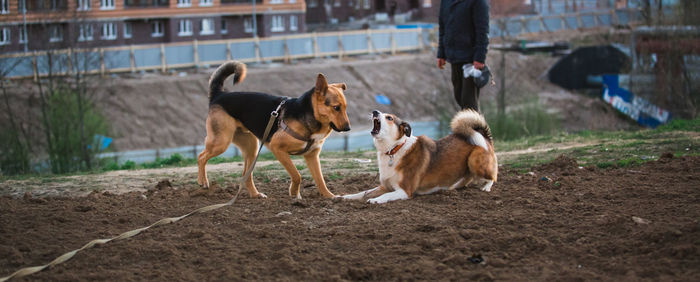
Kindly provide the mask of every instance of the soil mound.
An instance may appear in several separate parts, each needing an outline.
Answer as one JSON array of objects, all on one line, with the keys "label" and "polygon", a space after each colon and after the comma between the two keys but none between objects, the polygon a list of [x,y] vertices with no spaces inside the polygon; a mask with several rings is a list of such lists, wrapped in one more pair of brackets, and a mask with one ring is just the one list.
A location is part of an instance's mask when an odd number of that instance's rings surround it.
[{"label": "soil mound", "polygon": [[549,163],[544,164],[537,167],[536,170],[545,171],[567,171],[580,168],[577,162],[575,159],[565,155],[558,155],[554,160]]}]

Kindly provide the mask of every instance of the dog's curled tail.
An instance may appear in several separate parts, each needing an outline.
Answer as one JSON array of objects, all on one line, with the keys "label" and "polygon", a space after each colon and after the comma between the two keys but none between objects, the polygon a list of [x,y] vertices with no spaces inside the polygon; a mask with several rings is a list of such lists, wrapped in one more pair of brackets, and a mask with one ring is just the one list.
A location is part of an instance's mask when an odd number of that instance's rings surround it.
[{"label": "dog's curled tail", "polygon": [[469,140],[471,144],[482,146],[488,151],[488,147],[486,143],[492,143],[492,137],[490,128],[486,122],[485,118],[479,113],[471,109],[466,109],[457,113],[453,118],[451,122],[451,128],[453,133],[461,135]]},{"label": "dog's curled tail", "polygon": [[209,83],[210,88],[209,92],[209,96],[210,100],[214,99],[215,97],[223,91],[223,83],[230,75],[234,74],[233,83],[234,85],[243,81],[245,78],[247,70],[246,66],[244,63],[237,61],[230,61],[223,64],[217,68],[210,78]]}]

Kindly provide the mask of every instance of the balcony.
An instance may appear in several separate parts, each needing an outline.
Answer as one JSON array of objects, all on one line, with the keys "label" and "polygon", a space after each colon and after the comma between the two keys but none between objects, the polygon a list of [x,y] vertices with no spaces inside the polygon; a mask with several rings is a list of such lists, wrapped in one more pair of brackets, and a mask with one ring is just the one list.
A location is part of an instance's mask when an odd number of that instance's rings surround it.
[{"label": "balcony", "polygon": [[[234,4],[252,4],[252,0],[221,0],[221,4],[223,5]],[[262,0],[255,0],[256,4],[262,4]]]},{"label": "balcony", "polygon": [[169,1],[167,0],[124,0],[124,6],[126,9],[141,8],[165,8],[169,7]]},{"label": "balcony", "polygon": [[[26,0],[27,10],[29,12],[44,12],[63,11],[67,11],[67,0]],[[22,8],[23,1],[19,1],[19,9],[21,12]]]}]

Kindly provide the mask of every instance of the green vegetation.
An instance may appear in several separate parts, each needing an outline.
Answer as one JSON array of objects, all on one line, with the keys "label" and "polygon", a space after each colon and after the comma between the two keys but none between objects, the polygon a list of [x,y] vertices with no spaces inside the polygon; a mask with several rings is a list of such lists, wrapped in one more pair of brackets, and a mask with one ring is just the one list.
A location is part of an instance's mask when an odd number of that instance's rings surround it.
[{"label": "green vegetation", "polygon": [[538,102],[525,104],[522,108],[509,111],[507,115],[501,116],[497,115],[495,109],[485,111],[485,117],[491,127],[494,139],[499,140],[511,140],[516,139],[522,136],[536,136],[549,135],[560,130],[560,125],[558,119],[555,115],[546,112]]},{"label": "green vegetation", "polygon": [[[529,171],[533,167],[550,161],[562,154],[576,159],[580,166],[595,166],[602,169],[617,167],[635,167],[647,161],[658,159],[662,153],[670,152],[676,156],[700,156],[700,119],[692,120],[675,120],[668,124],[655,129],[649,129],[634,131],[616,131],[612,132],[592,131],[584,131],[576,133],[559,133],[530,136],[505,141],[495,140],[495,146],[499,156],[499,162],[503,167],[523,172]],[[356,151],[354,152],[322,152],[321,157],[321,165],[327,180],[341,179],[350,175],[377,172],[376,151]],[[192,166],[196,165],[196,160],[176,154],[169,157],[143,164],[139,164],[129,161],[119,165],[111,161],[102,164],[102,171],[122,169],[139,169]],[[256,178],[269,182],[277,178],[283,180],[288,178],[287,172],[279,163],[275,162],[258,166],[255,173]],[[0,180],[37,178],[43,182],[62,177],[67,174],[55,174],[51,175],[37,175],[0,176]],[[305,180],[311,177],[301,156],[292,156],[293,161]],[[242,175],[238,172],[216,175],[211,178],[226,183],[237,180]],[[242,162],[241,157],[226,158],[219,157],[211,159],[209,164],[227,162]],[[276,160],[271,153],[261,155],[260,160]]]},{"label": "green vegetation", "polygon": [[504,155],[499,158],[499,162],[505,166],[520,170],[528,170],[533,166],[551,161],[557,156],[562,154],[575,158],[581,166],[596,166],[600,168],[623,167],[634,167],[644,162],[657,159],[663,152],[670,152],[677,156],[695,156],[700,155],[700,139],[697,133],[700,132],[700,119],[692,120],[675,120],[656,129],[650,129],[635,131],[616,131],[612,132],[592,131],[584,131],[577,133],[559,133],[551,135],[531,136],[509,141],[497,141],[495,145],[498,152],[533,149],[522,154]]}]

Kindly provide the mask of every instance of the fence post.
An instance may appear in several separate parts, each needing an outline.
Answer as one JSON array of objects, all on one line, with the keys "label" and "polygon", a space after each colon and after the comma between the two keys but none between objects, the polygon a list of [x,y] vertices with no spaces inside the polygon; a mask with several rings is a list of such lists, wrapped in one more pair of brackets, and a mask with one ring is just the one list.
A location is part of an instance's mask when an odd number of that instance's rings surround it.
[{"label": "fence post", "polygon": [[528,31],[525,18],[522,16],[520,16],[520,33],[523,34],[524,34],[530,31]]},{"label": "fence post", "polygon": [[105,75],[105,71],[104,54],[104,49],[102,48],[99,49],[100,59],[100,73],[103,78]]},{"label": "fence post", "polygon": [[611,26],[618,25],[620,24],[619,19],[617,16],[615,9],[611,9],[610,11],[611,17]]},{"label": "fence post", "polygon": [[284,53],[283,60],[286,64],[290,64],[291,62],[290,54],[287,40],[287,36],[284,36],[283,39],[283,45]]},{"label": "fence post", "polygon": [[130,69],[133,74],[136,70],[135,57],[134,46],[132,45],[130,45]]},{"label": "fence post", "polygon": [[315,32],[313,32],[312,37],[313,52],[314,58],[318,58],[320,56],[319,52],[320,53],[318,44],[318,40],[317,33]]},{"label": "fence post", "polygon": [[368,54],[372,54],[373,52],[372,53],[373,48],[373,44],[371,40],[370,29],[366,29],[365,31],[367,43],[367,52]]},{"label": "fence post", "polygon": [[197,69],[199,69],[199,64],[198,47],[198,41],[196,38],[193,42],[193,49],[194,67]]},{"label": "fence post", "polygon": [[259,63],[260,63],[261,59],[261,55],[260,48],[259,43],[260,45],[259,38],[256,36],[254,36],[255,50],[256,62]]},{"label": "fence post", "polygon": [[160,45],[161,67],[161,72],[164,73],[166,72],[167,64],[166,66],[166,61],[164,44],[162,42]]},{"label": "fence post", "polygon": [[337,41],[338,45],[338,59],[341,60],[343,55],[343,47],[341,31],[337,33],[338,39]]},{"label": "fence post", "polygon": [[35,82],[38,81],[39,75],[38,66],[38,62],[36,52],[37,51],[33,52],[32,60],[33,74],[33,79]]},{"label": "fence post", "polygon": [[395,40],[394,31],[391,31],[390,41],[391,43],[391,54],[394,55],[396,54],[396,47]]},{"label": "fence post", "polygon": [[423,35],[422,28],[423,27],[419,27],[417,30],[418,48],[419,51],[422,51],[424,49],[423,38],[422,33]]},{"label": "fence post", "polygon": [[232,41],[230,40],[229,39],[226,43],[226,57],[227,61],[232,60],[232,57],[230,45],[232,44]]},{"label": "fence post", "polygon": [[193,145],[192,154],[193,152],[193,158],[196,159],[197,159],[197,145]]},{"label": "fence post", "polygon": [[344,152],[348,152],[349,148],[349,135],[345,134],[344,137],[344,144],[343,149],[344,147]]},{"label": "fence post", "polygon": [[156,154],[156,162],[159,158],[160,160],[160,149],[156,149],[155,156]]},{"label": "fence post", "polygon": [[73,63],[73,48],[69,46],[67,54],[68,64],[68,74],[71,74],[73,71],[74,66]]}]

